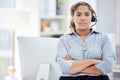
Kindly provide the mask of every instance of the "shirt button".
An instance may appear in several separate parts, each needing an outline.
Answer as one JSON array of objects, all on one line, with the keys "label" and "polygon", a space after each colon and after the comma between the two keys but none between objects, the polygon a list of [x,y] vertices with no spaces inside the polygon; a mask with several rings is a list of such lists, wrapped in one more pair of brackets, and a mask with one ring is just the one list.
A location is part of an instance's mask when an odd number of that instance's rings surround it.
[{"label": "shirt button", "polygon": [[83,51],[86,51],[87,49],[88,48],[83,48]]}]

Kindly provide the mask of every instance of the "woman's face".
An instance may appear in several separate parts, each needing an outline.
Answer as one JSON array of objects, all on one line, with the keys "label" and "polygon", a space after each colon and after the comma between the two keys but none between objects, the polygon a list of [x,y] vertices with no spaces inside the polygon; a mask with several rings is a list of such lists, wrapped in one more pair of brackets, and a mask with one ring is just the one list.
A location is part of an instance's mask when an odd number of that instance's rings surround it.
[{"label": "woman's face", "polygon": [[74,24],[75,22],[75,27],[76,31],[81,31],[88,30],[91,23],[91,20],[92,16],[91,12],[88,7],[89,6],[81,5],[79,6],[78,6],[74,13],[73,20]]}]

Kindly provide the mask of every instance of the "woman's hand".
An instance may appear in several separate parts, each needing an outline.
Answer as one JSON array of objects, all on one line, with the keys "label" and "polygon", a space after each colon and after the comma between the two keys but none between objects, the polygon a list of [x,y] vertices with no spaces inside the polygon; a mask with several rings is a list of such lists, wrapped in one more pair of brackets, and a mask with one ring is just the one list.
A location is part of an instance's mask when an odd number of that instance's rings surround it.
[{"label": "woman's hand", "polygon": [[68,55],[67,54],[64,58],[63,56],[64,60],[72,60],[72,57]]},{"label": "woman's hand", "polygon": [[91,59],[95,65],[96,64],[97,64],[101,62],[103,60],[95,59]]}]

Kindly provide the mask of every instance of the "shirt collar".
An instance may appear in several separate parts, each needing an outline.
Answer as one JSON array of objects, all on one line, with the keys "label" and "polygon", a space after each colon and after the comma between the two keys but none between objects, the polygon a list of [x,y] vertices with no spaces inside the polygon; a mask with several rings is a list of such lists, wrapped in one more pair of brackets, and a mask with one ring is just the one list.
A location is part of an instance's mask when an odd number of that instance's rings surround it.
[{"label": "shirt collar", "polygon": [[[90,28],[90,34],[95,33],[95,34],[99,34],[100,32],[97,31],[92,28]],[[73,34],[77,34],[76,33],[75,31],[71,31],[69,34],[69,35]]]}]

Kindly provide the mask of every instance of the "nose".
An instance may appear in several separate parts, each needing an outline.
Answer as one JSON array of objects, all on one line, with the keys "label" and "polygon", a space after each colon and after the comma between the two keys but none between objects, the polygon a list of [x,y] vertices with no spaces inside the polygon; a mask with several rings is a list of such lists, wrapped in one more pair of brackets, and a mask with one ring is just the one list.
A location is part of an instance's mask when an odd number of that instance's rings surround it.
[{"label": "nose", "polygon": [[85,15],[81,16],[81,20],[85,20],[85,16],[83,16]]}]

